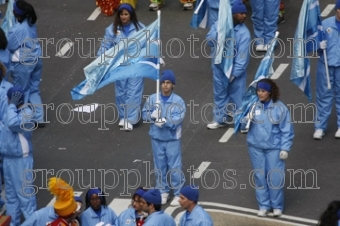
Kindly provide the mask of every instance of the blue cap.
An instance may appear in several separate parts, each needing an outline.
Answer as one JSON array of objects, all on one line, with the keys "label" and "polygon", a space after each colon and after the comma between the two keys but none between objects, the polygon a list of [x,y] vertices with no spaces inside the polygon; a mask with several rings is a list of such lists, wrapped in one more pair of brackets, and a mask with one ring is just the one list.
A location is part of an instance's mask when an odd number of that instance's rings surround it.
[{"label": "blue cap", "polygon": [[336,1],[335,10],[336,10],[340,8],[340,0],[338,0]]},{"label": "blue cap", "polygon": [[24,102],[24,92],[20,86],[13,86],[15,87],[11,87],[7,92],[7,96],[9,100],[11,99],[13,92],[16,92],[17,91],[21,93],[22,95],[19,102],[25,103]]},{"label": "blue cap", "polygon": [[180,190],[180,194],[181,194],[188,199],[192,201],[198,202],[199,196],[199,192],[198,188],[197,188],[194,186],[192,187],[189,185],[184,187]]},{"label": "blue cap", "polygon": [[131,14],[133,10],[132,6],[131,5],[127,3],[124,3],[120,5],[118,9],[118,11],[120,11],[124,9],[125,9]]},{"label": "blue cap", "polygon": [[174,84],[176,84],[176,79],[174,74],[172,70],[164,70],[162,74],[162,76],[160,82],[161,83],[167,80],[171,81]]},{"label": "blue cap", "polygon": [[238,0],[237,1],[236,0],[232,6],[232,14],[242,13],[246,13],[247,11],[246,7],[245,6],[242,1]]},{"label": "blue cap", "polygon": [[94,189],[90,189],[87,194],[87,197],[86,197],[88,201],[89,201],[92,195],[95,194],[99,196],[101,200],[102,201],[103,201],[103,197],[100,195],[102,194],[101,190],[97,188],[92,188]]},{"label": "blue cap", "polygon": [[159,190],[157,189],[151,189],[144,193],[144,195],[142,197],[146,202],[157,205],[161,205],[161,194]]}]

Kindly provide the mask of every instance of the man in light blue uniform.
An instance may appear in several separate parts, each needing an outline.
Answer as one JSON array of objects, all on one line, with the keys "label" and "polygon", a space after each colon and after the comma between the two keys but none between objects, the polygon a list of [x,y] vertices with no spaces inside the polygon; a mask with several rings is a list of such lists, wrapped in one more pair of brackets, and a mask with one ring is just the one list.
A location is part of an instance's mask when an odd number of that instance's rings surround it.
[{"label": "man in light blue uniform", "polygon": [[[170,187],[174,189],[175,198],[171,203],[172,206],[178,206],[179,193],[182,186],[185,180],[182,170],[181,136],[182,124],[186,110],[184,100],[173,92],[173,88],[176,82],[174,73],[170,70],[164,70],[160,79],[162,92],[151,95],[146,102],[143,108],[143,120],[146,121],[151,122],[149,134],[151,138],[155,168],[155,172],[157,179],[156,183],[157,187],[162,192],[162,204],[166,204],[168,200],[169,196]],[[157,95],[159,95],[160,104],[156,104]],[[170,176],[171,181],[167,181],[167,176]]]},{"label": "man in light blue uniform", "polygon": [[13,55],[11,59],[10,69],[12,73],[13,84],[16,86],[21,86],[25,93],[25,103],[31,103],[35,106],[34,118],[39,127],[44,127],[44,113],[39,88],[41,80],[42,67],[41,52],[41,47],[38,40],[36,25],[37,16],[36,15],[32,5],[22,0],[20,1],[16,1],[13,6],[13,12],[18,22],[10,30],[8,34],[8,49]]},{"label": "man in light blue uniform", "polygon": [[[337,119],[337,125],[338,129],[335,134],[335,138],[340,138],[340,54],[339,56],[340,42],[339,34],[340,32],[340,0],[337,0],[335,8],[336,15],[326,19],[322,22],[323,28],[323,34],[325,41],[320,42],[320,47],[321,51],[319,51],[320,56],[317,69],[316,84],[316,97],[317,115],[315,125],[315,132],[313,136],[315,140],[316,139],[321,140],[324,135],[327,128],[328,120],[332,110],[333,101],[333,97],[335,98],[335,102]],[[328,67],[331,89],[327,89],[327,84],[326,71],[324,59],[323,49],[326,49],[327,55]]]},{"label": "man in light blue uniform", "polygon": [[181,193],[179,202],[180,202],[182,208],[186,210],[182,217],[181,217],[179,226],[212,226],[214,225],[212,220],[210,216],[201,206],[197,204],[199,197],[199,192],[198,188],[194,188],[190,185],[182,188],[180,192]]},{"label": "man in light blue uniform", "polygon": [[[207,125],[207,129],[215,129],[226,126],[227,109],[228,104],[234,105],[229,108],[233,107],[235,110],[241,107],[243,94],[244,94],[246,83],[246,70],[249,63],[249,57],[250,33],[244,23],[246,16],[247,9],[241,1],[235,1],[232,7],[233,18],[234,22],[234,31],[236,44],[234,47],[236,56],[234,57],[232,73],[230,79],[227,78],[219,66],[212,63],[213,78],[214,100],[215,107],[213,111],[214,115],[214,122]],[[217,21],[207,35],[207,39],[213,40],[217,40]],[[212,48],[212,55],[215,55],[215,48],[213,43],[209,42]]]},{"label": "man in light blue uniform", "polygon": [[[131,78],[120,80],[115,82],[115,93],[116,105],[118,109],[119,117],[120,120],[118,126],[123,127],[126,131],[130,131],[133,129],[133,125],[137,123],[140,119],[140,109],[142,101],[142,97],[144,86],[144,80],[141,76],[136,78]],[[116,21],[122,22],[123,26],[119,24],[112,24],[106,28],[103,43],[102,41],[101,48],[97,51],[97,56],[99,56],[109,49],[113,47],[123,40],[125,39],[125,42],[132,35],[141,29],[142,29],[146,26],[138,21],[134,8],[129,4],[121,4],[116,12]],[[120,20],[122,19],[117,20],[117,18],[122,14],[123,10],[127,10],[129,12],[130,18],[125,24]],[[115,28],[117,28],[117,32],[113,33]],[[123,120],[126,119],[126,122]]]},{"label": "man in light blue uniform", "polygon": [[278,20],[279,12],[280,0],[250,0],[252,11],[252,17],[254,32],[254,37],[259,40],[255,41],[256,51],[267,51],[268,47],[273,39],[278,28],[277,22]]},{"label": "man in light blue uniform", "polygon": [[[59,218],[55,211],[54,206],[47,206],[36,211],[27,219],[20,225],[23,226],[44,226],[48,224],[46,223],[50,223]],[[75,201],[81,206],[82,205],[82,201],[80,197],[74,197]],[[76,212],[75,215],[79,215],[79,212]]]},{"label": "man in light blue uniform", "polygon": [[10,60],[11,56],[9,50],[7,48],[8,43],[7,40],[6,36],[2,28],[0,28],[0,62],[2,62],[8,71],[10,64]]},{"label": "man in light blue uniform", "polygon": [[[4,116],[5,116],[7,111],[8,105],[7,91],[12,87],[13,87],[11,83],[7,82],[5,79],[6,72],[6,68],[5,65],[0,62],[0,109],[0,138],[3,129],[3,125],[5,124],[4,120],[5,120]],[[0,167],[0,194],[2,191],[2,187],[3,167],[3,159],[1,155],[0,156],[1,160]],[[0,198],[0,209],[4,206],[5,202]],[[1,147],[1,139],[0,141],[0,149]]]},{"label": "man in light blue uniform", "polygon": [[1,154],[3,157],[3,163],[6,198],[6,214],[11,216],[11,226],[16,226],[20,224],[21,211],[26,219],[33,214],[36,209],[36,201],[35,192],[32,183],[34,180],[32,171],[33,169],[33,159],[32,152],[33,150],[31,141],[32,131],[34,124],[30,119],[33,115],[31,110],[24,105],[24,91],[19,87],[13,87],[8,90],[7,95],[9,102],[6,114],[4,117],[4,127],[1,133]]},{"label": "man in light blue uniform", "polygon": [[121,213],[117,219],[116,218],[115,226],[127,226],[138,225],[142,225],[145,220],[147,216],[147,215],[143,210],[143,205],[141,205],[141,199],[146,191],[142,188],[138,188],[132,198],[132,207],[129,208]]},{"label": "man in light blue uniform", "polygon": [[143,211],[148,213],[148,216],[143,226],[176,226],[176,224],[173,218],[169,215],[165,213],[161,209],[161,202],[162,200],[160,192],[158,189],[151,189],[144,193],[144,194],[141,200],[143,205]]}]

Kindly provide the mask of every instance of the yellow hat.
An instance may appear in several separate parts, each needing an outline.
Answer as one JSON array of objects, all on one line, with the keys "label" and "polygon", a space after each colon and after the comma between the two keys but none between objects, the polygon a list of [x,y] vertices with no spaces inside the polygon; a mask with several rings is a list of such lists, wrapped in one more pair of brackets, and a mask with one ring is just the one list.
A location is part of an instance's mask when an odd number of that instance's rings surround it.
[{"label": "yellow hat", "polygon": [[77,210],[78,206],[74,198],[74,194],[73,189],[70,185],[60,178],[53,177],[49,179],[49,190],[52,194],[56,196],[56,201],[54,204],[54,208],[57,215],[61,217],[67,217],[73,214],[73,212]]}]

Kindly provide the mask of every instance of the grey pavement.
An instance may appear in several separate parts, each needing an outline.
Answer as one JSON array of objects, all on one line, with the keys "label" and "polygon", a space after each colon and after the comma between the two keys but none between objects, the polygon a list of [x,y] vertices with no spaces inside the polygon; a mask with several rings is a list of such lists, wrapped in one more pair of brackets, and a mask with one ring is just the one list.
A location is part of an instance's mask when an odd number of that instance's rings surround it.
[{"label": "grey pavement", "polygon": [[[79,56],[78,52],[94,55],[99,46],[98,38],[102,38],[106,27],[113,22],[114,17],[110,17],[100,14],[94,22],[86,20],[95,9],[95,1],[70,1],[62,0],[38,1],[30,1],[34,6],[38,16],[38,34],[40,38],[54,39],[54,43],[49,44],[46,50],[49,58],[43,59],[43,76],[41,86],[41,93],[44,103],[54,105],[47,110],[47,120],[51,122],[44,128],[34,131],[33,139],[34,147],[34,169],[43,169],[36,172],[35,185],[39,187],[37,198],[39,208],[47,205],[52,198],[46,188],[46,178],[57,175],[74,182],[74,190],[87,192],[86,184],[103,187],[104,170],[112,169],[118,174],[106,173],[105,184],[113,186],[106,189],[108,203],[117,198],[128,198],[126,189],[128,185],[133,190],[134,185],[147,186],[149,171],[153,169],[151,143],[148,135],[149,125],[139,122],[132,132],[121,131],[118,127],[118,122],[106,125],[107,130],[100,130],[102,117],[99,108],[91,115],[98,123],[81,124],[80,120],[81,114],[69,110],[65,104],[71,105],[96,103],[103,104],[114,103],[114,85],[110,85],[79,101],[73,101],[69,91],[85,79],[83,70],[94,58]],[[167,0],[162,12],[161,29],[162,48],[165,55],[166,68],[171,69],[175,72],[177,83],[174,91],[184,99],[188,105],[191,101],[198,105],[193,113],[188,107],[183,126],[182,144],[183,170],[188,184],[191,180],[188,170],[192,165],[195,169],[203,162],[210,162],[209,171],[193,181],[200,186],[200,201],[231,205],[254,210],[258,209],[254,191],[249,180],[252,168],[247,150],[246,136],[241,134],[232,137],[225,143],[219,143],[219,139],[223,136],[228,128],[208,131],[204,119],[212,121],[212,108],[207,108],[203,117],[202,106],[213,102],[211,59],[205,58],[202,54],[201,44],[208,30],[204,29],[193,30],[189,25],[193,11],[183,11],[180,2]],[[338,160],[340,156],[339,140],[334,139],[334,134],[337,130],[335,110],[333,109],[326,135],[320,142],[312,139],[314,128],[312,122],[294,124],[295,133],[294,144],[286,163],[285,215],[316,220],[331,201],[339,198],[337,193],[340,189]],[[274,61],[274,70],[281,64],[290,64],[277,81],[281,91],[281,100],[286,104],[308,104],[307,97],[289,80],[291,65],[290,53],[287,47],[284,56]],[[286,23],[279,25],[280,37],[289,47],[288,38],[293,38],[302,0],[285,0],[286,12]],[[138,19],[146,25],[157,19],[156,12],[147,11],[149,2],[139,0],[137,7]],[[62,58],[55,56],[64,44],[61,40],[66,38],[75,43],[73,55],[67,58]],[[261,59],[252,58],[248,70],[247,85],[252,81]],[[302,115],[298,108],[292,112],[296,121],[308,121],[313,119],[312,110]],[[156,91],[156,82],[145,79],[144,95],[150,95]],[[315,100],[315,76],[317,59],[312,59],[311,64],[311,76],[313,100]],[[188,39],[192,34],[199,39],[193,51],[199,58],[195,59],[191,57]],[[84,48],[78,48],[76,38],[91,38],[96,40],[95,46],[90,47],[90,42],[84,42]],[[183,41],[185,48],[183,55],[178,58],[172,57],[184,50],[174,41],[171,46],[169,40],[177,38]],[[246,24],[253,34],[250,4],[247,3],[248,13]],[[107,120],[117,119],[117,113],[109,109],[105,111]],[[321,11],[329,4],[335,3],[330,0],[322,0],[320,4]],[[291,173],[299,170],[311,172],[306,177]],[[133,169],[139,170],[140,176],[130,172],[128,179],[126,171]],[[228,215],[215,215],[218,222],[221,216]],[[0,6],[3,16],[5,6]],[[84,114],[84,119],[89,119],[89,114]],[[154,179],[151,175],[151,184],[154,185]],[[61,120],[71,122],[62,124]],[[216,225],[232,225],[220,223]],[[151,169],[146,168],[151,163]]]}]

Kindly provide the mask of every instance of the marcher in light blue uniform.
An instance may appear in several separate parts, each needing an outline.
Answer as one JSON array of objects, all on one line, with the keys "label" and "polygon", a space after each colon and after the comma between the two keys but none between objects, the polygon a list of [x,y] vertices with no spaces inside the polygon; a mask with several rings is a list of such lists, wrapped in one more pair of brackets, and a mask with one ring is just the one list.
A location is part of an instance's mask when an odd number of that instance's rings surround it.
[{"label": "marcher in light blue uniform", "polygon": [[8,72],[10,64],[11,55],[8,49],[7,48],[8,43],[7,40],[6,36],[2,28],[0,28],[0,62],[2,62],[6,68],[7,72]]},{"label": "marcher in light blue uniform", "polygon": [[259,40],[255,41],[256,51],[267,51],[269,45],[274,37],[278,27],[277,23],[279,14],[280,0],[250,0],[252,11],[252,17],[254,32],[254,37]]},{"label": "marcher in light blue uniform", "polygon": [[144,194],[146,190],[142,188],[138,188],[135,193],[132,197],[132,207],[129,208],[121,213],[117,219],[116,218],[115,226],[122,226],[143,225],[143,223],[146,219],[147,218],[147,214],[143,211],[143,205],[141,205],[141,199]]},{"label": "marcher in light blue uniform", "polygon": [[[116,103],[119,113],[119,126],[128,131],[132,130],[134,124],[138,123],[140,116],[140,109],[142,100],[142,96],[144,87],[144,80],[141,76],[140,78],[130,78],[118,81],[115,82],[115,89]],[[133,34],[139,30],[145,27],[142,23],[138,22],[136,12],[130,4],[125,3],[120,5],[117,11],[114,23],[107,27],[105,33],[104,40],[101,45],[101,47],[96,54],[99,56],[109,49],[120,42],[122,38],[129,38]],[[123,110],[127,108],[127,118],[124,126],[125,111]]]},{"label": "marcher in light blue uniform", "polygon": [[[236,56],[234,58],[233,63],[233,67],[230,79],[228,79],[219,66],[212,63],[213,78],[214,100],[215,107],[213,111],[215,121],[206,126],[210,129],[215,129],[226,126],[227,108],[228,104],[233,105],[235,110],[241,107],[243,94],[244,94],[246,83],[246,72],[249,62],[249,56],[250,34],[244,23],[246,16],[247,9],[241,1],[235,1],[232,10],[234,22],[234,31],[236,44],[234,47]],[[217,21],[207,35],[207,39],[213,40],[217,40]],[[209,42],[212,48],[212,55],[216,54],[215,53],[214,43]],[[228,107],[229,111],[233,106]]]},{"label": "marcher in light blue uniform", "polygon": [[190,185],[182,188],[180,192],[181,196],[179,201],[181,205],[181,207],[185,209],[185,213],[181,217],[179,226],[212,226],[214,225],[211,217],[201,206],[197,204],[199,197],[199,192],[198,188],[192,187]]},{"label": "marcher in light blue uniform", "polygon": [[[20,225],[23,226],[46,226],[48,222],[49,224],[60,217],[55,213],[55,210],[53,206],[47,206],[36,211],[27,219]],[[80,197],[74,197],[76,202],[80,205],[82,205],[82,202]]]},{"label": "marcher in light blue uniform", "polygon": [[35,192],[32,184],[34,180],[32,171],[33,169],[33,159],[32,152],[33,150],[31,141],[32,131],[34,124],[28,116],[32,115],[30,108],[24,106],[24,91],[19,87],[13,87],[8,90],[7,95],[9,102],[8,108],[4,120],[4,127],[1,133],[1,154],[3,157],[3,163],[6,198],[6,214],[11,216],[11,226],[16,226],[20,224],[21,211],[26,219],[31,216],[36,209],[36,201]]},{"label": "marcher in light blue uniform", "polygon": [[[13,87],[11,83],[8,82],[4,79],[6,74],[6,69],[5,65],[0,62],[0,139],[3,128],[4,123],[5,124],[4,120],[5,120],[4,116],[6,115],[8,106],[8,102],[7,93],[10,88]],[[0,194],[2,191],[2,187],[3,167],[3,158],[0,154],[1,163],[0,164]],[[5,201],[0,198],[0,209],[4,206],[5,202]],[[0,149],[1,147],[1,139],[0,141]]]},{"label": "marcher in light blue uniform", "polygon": [[42,68],[42,61],[39,57],[41,56],[41,47],[39,43],[35,24],[37,19],[34,9],[30,4],[22,0],[17,0],[13,6],[13,12],[18,22],[11,29],[8,34],[8,49],[13,55],[11,61],[10,69],[12,73],[12,77],[14,86],[21,86],[25,93],[25,103],[37,104],[35,106],[34,119],[36,119],[39,127],[44,127],[44,115],[39,87],[41,78]]},{"label": "marcher in light blue uniform", "polygon": [[109,207],[107,206],[105,197],[101,190],[99,189],[91,189],[87,192],[86,197],[86,209],[80,216],[81,225],[84,226],[93,226],[97,224],[98,223],[103,222],[105,226],[107,224],[115,225],[115,223],[117,216],[113,210]]},{"label": "marcher in light blue uniform", "polygon": [[158,189],[150,189],[144,194],[141,200],[141,202],[143,206],[143,211],[148,213],[148,216],[143,226],[176,226],[176,224],[173,218],[169,215],[165,213],[161,209],[161,204],[162,200],[160,192]]},{"label": "marcher in light blue uniform", "polygon": [[[143,117],[144,121],[153,122],[150,126],[149,134],[151,138],[155,168],[157,179],[156,183],[157,187],[162,192],[162,205],[167,203],[171,186],[174,190],[175,197],[171,204],[171,205],[175,206],[179,205],[178,201],[180,193],[179,193],[185,179],[182,175],[182,166],[181,139],[182,122],[185,116],[186,108],[185,104],[182,98],[173,92],[173,88],[176,83],[174,73],[170,70],[164,70],[160,79],[162,91],[160,93],[151,95],[146,102],[143,108]],[[160,104],[157,110],[156,95],[159,95]],[[167,181],[167,176],[171,175],[171,181]]]},{"label": "marcher in light blue uniform", "polygon": [[[336,112],[337,118],[337,125],[338,129],[335,134],[335,138],[340,138],[340,57],[339,53],[340,49],[340,40],[339,36],[340,30],[340,0],[337,0],[335,8],[336,12],[336,16],[331,17],[326,19],[322,22],[323,30],[323,35],[326,42],[320,43],[321,52],[319,51],[320,56],[317,69],[316,84],[316,98],[317,114],[315,124],[315,128],[314,139],[322,139],[327,129],[328,120],[332,110],[333,98],[335,99]],[[331,89],[328,89],[327,84],[326,71],[324,59],[323,49],[326,49],[327,55],[328,67]]]},{"label": "marcher in light blue uniform", "polygon": [[[269,79],[261,79],[257,85],[257,93],[259,100],[250,113],[252,119],[247,137],[247,141],[248,149],[254,171],[254,175],[256,186],[256,196],[260,210],[257,216],[266,216],[268,210],[272,208],[275,216],[280,216],[284,208],[284,195],[283,190],[285,178],[285,164],[284,159],[287,158],[293,142],[294,133],[289,112],[287,108],[282,102],[278,100],[279,96],[279,89],[275,83]],[[243,128],[245,124],[241,124]]]}]

